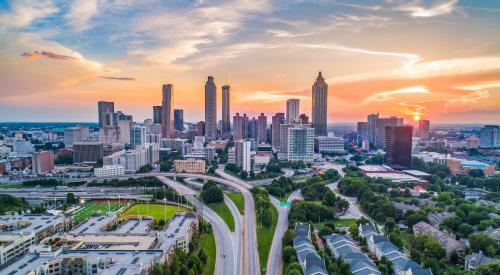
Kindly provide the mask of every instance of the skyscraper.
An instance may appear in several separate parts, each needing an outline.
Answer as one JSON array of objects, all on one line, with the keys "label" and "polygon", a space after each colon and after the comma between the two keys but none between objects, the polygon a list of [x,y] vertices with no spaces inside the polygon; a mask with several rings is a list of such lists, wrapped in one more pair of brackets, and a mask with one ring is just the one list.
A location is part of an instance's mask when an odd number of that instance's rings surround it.
[{"label": "skyscraper", "polygon": [[233,117],[233,140],[238,140],[243,139],[247,137],[247,132],[248,118],[245,113],[241,117],[239,113],[235,113],[237,114]]},{"label": "skyscraper", "polygon": [[99,126],[100,128],[105,127],[111,127],[113,126],[114,106],[114,102],[99,101],[98,104],[98,112]]},{"label": "skyscraper", "polygon": [[328,90],[328,86],[324,80],[324,79],[320,70],[315,82],[312,86],[312,125],[315,131],[315,136],[327,136],[327,110]]},{"label": "skyscraper", "polygon": [[133,149],[137,148],[135,147],[137,146],[144,145],[146,142],[146,127],[144,126],[135,125],[134,127],[130,128],[130,143]]},{"label": "skyscraper", "polygon": [[65,147],[72,147],[74,142],[88,141],[89,137],[89,127],[85,126],[74,126],[76,127],[71,127],[65,128],[64,133],[64,139]]},{"label": "skyscraper", "polygon": [[32,170],[34,174],[41,174],[46,172],[50,172],[54,167],[54,155],[53,151],[50,150],[46,151],[38,151],[32,154]]},{"label": "skyscraper", "polygon": [[260,143],[265,143],[267,140],[267,116],[264,115],[262,112],[258,118],[257,125],[257,142]]},{"label": "skyscraper", "polygon": [[367,138],[370,143],[375,144],[375,139],[377,123],[379,116],[378,112],[377,114],[371,114],[367,116]]},{"label": "skyscraper", "polygon": [[363,140],[367,140],[368,136],[368,131],[367,126],[368,128],[367,122],[357,122],[357,142],[358,144],[363,142]]},{"label": "skyscraper", "polygon": [[251,140],[241,139],[236,141],[235,142],[235,164],[240,167],[241,167],[243,171],[247,171],[247,172],[251,171]]},{"label": "skyscraper", "polygon": [[430,121],[428,120],[419,120],[418,123],[418,138],[419,136],[421,140],[427,140],[429,139],[429,135]]},{"label": "skyscraper", "polygon": [[230,114],[230,87],[229,85],[226,85],[222,86],[222,135],[228,136],[226,135],[230,134],[231,129],[230,122],[231,117]]},{"label": "skyscraper", "polygon": [[162,136],[166,138],[170,138],[171,137],[172,129],[172,112],[173,90],[173,85],[171,84],[164,84],[162,88],[162,107],[161,116],[162,132]]},{"label": "skyscraper", "polygon": [[485,125],[480,131],[480,143],[479,147],[482,148],[496,148],[500,147],[500,127],[496,125]]},{"label": "skyscraper", "polygon": [[398,118],[394,116],[392,116],[388,118],[378,118],[377,123],[376,121],[375,138],[374,144],[378,147],[381,148],[385,148],[385,130],[387,126],[402,126],[403,122],[402,123],[402,118]]},{"label": "skyscraper", "polygon": [[287,160],[293,162],[297,161],[312,162],[314,159],[314,138],[315,132],[313,128],[308,125],[303,125],[299,124],[288,128],[288,141]]},{"label": "skyscraper", "polygon": [[255,140],[253,141],[257,140],[257,121],[254,116],[253,118],[249,119],[247,124],[246,137]]},{"label": "skyscraper", "polygon": [[184,125],[183,114],[183,110],[181,109],[174,109],[174,129],[178,131],[184,131]]},{"label": "skyscraper", "polygon": [[309,118],[306,114],[302,114],[299,116],[299,120],[300,120],[302,124],[309,124]]},{"label": "skyscraper", "polygon": [[271,132],[272,136],[271,139],[272,147],[276,149],[280,148],[280,125],[284,123],[285,121],[285,117],[284,113],[276,113],[272,118]]},{"label": "skyscraper", "polygon": [[298,119],[300,110],[299,109],[300,100],[298,99],[288,99],[286,102],[286,119],[287,123],[290,123]]},{"label": "skyscraper", "polygon": [[385,126],[385,140],[386,162],[388,165],[395,169],[406,169],[410,168],[411,164],[412,141],[412,137],[413,127],[408,125],[402,126]]},{"label": "skyscraper", "polygon": [[153,123],[156,124],[161,124],[162,110],[162,106],[153,106]]},{"label": "skyscraper", "polygon": [[205,136],[207,141],[215,140],[217,136],[217,103],[216,86],[214,80],[212,76],[208,76],[205,86]]}]

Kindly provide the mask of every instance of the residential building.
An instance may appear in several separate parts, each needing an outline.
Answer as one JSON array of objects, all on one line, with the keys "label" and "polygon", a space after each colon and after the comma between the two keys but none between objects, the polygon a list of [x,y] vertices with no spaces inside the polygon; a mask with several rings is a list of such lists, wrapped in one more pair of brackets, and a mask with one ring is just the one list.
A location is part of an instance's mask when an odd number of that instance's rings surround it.
[{"label": "residential building", "polygon": [[345,152],[344,147],[344,139],[340,137],[330,136],[320,136],[315,138],[315,146],[318,152],[323,153],[321,152],[332,153],[343,153]]},{"label": "residential building", "polygon": [[328,275],[325,264],[324,260],[320,257],[315,248],[312,242],[311,237],[311,230],[309,224],[296,224],[295,229],[295,236],[293,240],[293,245],[296,251],[298,261],[301,267],[302,271],[304,275]]},{"label": "residential building", "polygon": [[395,169],[406,169],[410,168],[411,164],[412,138],[413,126],[389,126],[385,128],[385,135],[386,145],[385,149],[386,153],[386,161],[388,165]]},{"label": "residential building", "polygon": [[173,85],[171,84],[164,84],[162,87],[162,101],[161,118],[162,132],[162,136],[166,138],[170,138],[172,134],[173,129],[172,120],[173,96]]},{"label": "residential building", "polygon": [[430,121],[428,120],[419,120],[418,123],[418,130],[417,134],[420,139],[423,140],[427,140],[429,139],[429,135]]},{"label": "residential building", "polygon": [[369,142],[375,145],[376,136],[377,124],[379,118],[379,114],[378,113],[376,114],[371,114],[367,116],[367,138]]},{"label": "residential building", "polygon": [[287,141],[288,146],[287,153],[287,160],[293,162],[297,161],[310,162],[314,161],[314,129],[307,125],[299,125],[301,124],[288,128],[288,137]]},{"label": "residential building", "polygon": [[417,235],[423,234],[427,234],[431,236],[439,242],[443,246],[446,251],[446,257],[450,257],[452,253],[456,251],[460,253],[465,251],[465,246],[462,242],[458,241],[453,237],[449,234],[436,228],[425,222],[421,221],[413,226],[413,232]]},{"label": "residential building", "polygon": [[328,94],[328,86],[324,80],[321,71],[320,71],[312,87],[312,126],[315,132],[315,136],[327,136],[327,116]]},{"label": "residential building", "polygon": [[146,142],[146,127],[144,126],[136,125],[130,129],[130,144],[133,149],[137,147],[138,146],[144,145]]},{"label": "residential building", "polygon": [[183,160],[174,160],[174,168],[176,172],[183,173],[198,173],[202,174],[205,173],[206,167],[206,163],[204,160],[198,159],[187,159]]},{"label": "residential building", "polygon": [[99,128],[108,127],[112,127],[114,124],[113,120],[114,108],[114,102],[99,101],[98,104],[98,114]]},{"label": "residential building", "polygon": [[103,158],[103,165],[120,165],[124,167],[126,174],[136,173],[141,167],[147,164],[151,164],[150,161],[149,152],[146,147],[139,146],[134,149],[130,150],[123,150]]},{"label": "residential building", "polygon": [[174,109],[174,129],[178,131],[183,131],[185,130],[184,127],[183,110],[181,109]]},{"label": "residential building", "polygon": [[94,176],[97,177],[109,177],[120,176],[125,174],[125,168],[121,165],[105,165],[102,167],[98,168],[94,168]]},{"label": "residential building", "polygon": [[261,113],[257,121],[257,143],[265,143],[267,140],[267,116],[264,115],[264,113]]},{"label": "residential building", "polygon": [[367,140],[368,136],[367,122],[357,122],[357,127],[356,131],[357,135],[357,142],[360,143],[365,140]]},{"label": "residential building", "polygon": [[230,103],[230,87],[229,85],[226,85],[222,86],[222,135],[225,136],[229,136],[231,132],[231,123],[230,118],[231,120]]},{"label": "residential building", "polygon": [[117,121],[117,125],[119,132],[118,139],[118,143],[123,144],[129,144],[132,142],[130,141],[131,135],[130,133],[132,125],[132,120],[126,119],[121,119]]},{"label": "residential building", "polygon": [[87,126],[76,126],[74,127],[69,127],[65,128],[64,133],[64,141],[65,147],[72,147],[74,142],[78,142],[87,141],[89,138],[89,127]]},{"label": "residential building", "polygon": [[104,148],[103,143],[99,142],[75,142],[73,145],[74,154],[73,152],[73,161],[75,164],[90,163],[94,163],[103,158],[104,156]]},{"label": "residential building", "polygon": [[156,124],[162,124],[161,120],[162,116],[162,110],[163,106],[153,106],[153,123]]},{"label": "residential building", "polygon": [[393,202],[393,204],[396,209],[396,214],[398,219],[403,219],[406,213],[407,212],[411,210],[412,211],[416,212],[421,209],[414,205],[410,205],[402,203],[397,202]]},{"label": "residential building", "polygon": [[216,86],[214,80],[212,76],[208,76],[208,79],[205,85],[205,136],[208,141],[215,140],[217,136],[217,99]]},{"label": "residential building", "polygon": [[251,140],[242,139],[234,142],[235,154],[235,164],[239,167],[244,171],[250,172],[252,170],[251,159]]},{"label": "residential building", "polygon": [[253,118],[249,119],[247,125],[246,133],[246,137],[244,138],[254,139],[252,140],[257,140],[257,124],[258,126],[257,120],[254,116]]},{"label": "residential building", "polygon": [[478,253],[472,253],[468,255],[466,255],[465,259],[464,268],[470,270],[474,270],[478,268],[479,266],[491,264],[496,262],[500,262],[500,259],[496,259],[485,256],[481,251]]},{"label": "residential building", "polygon": [[280,125],[284,124],[285,120],[285,116],[284,113],[276,113],[272,118],[271,133],[272,135],[271,140],[271,144],[273,148],[278,149],[280,148]]},{"label": "residential building", "polygon": [[378,234],[378,232],[376,228],[371,224],[369,223],[365,223],[367,224],[360,224],[358,227],[358,235],[363,238],[365,238],[365,239],[374,234]]},{"label": "residential building", "polygon": [[162,147],[165,148],[171,148],[173,152],[174,151],[181,152],[183,146],[187,144],[188,144],[189,140],[187,139],[176,138],[174,139],[163,139],[162,142]]},{"label": "residential building", "polygon": [[286,122],[289,124],[296,121],[299,117],[300,107],[299,109],[300,100],[298,99],[288,99],[286,102]]},{"label": "residential building", "polygon": [[429,224],[437,228],[439,228],[440,224],[447,218],[455,216],[455,214],[451,212],[444,211],[444,212],[433,213],[429,213],[427,216],[427,220],[429,221]]},{"label": "residential building", "polygon": [[500,127],[497,125],[485,125],[480,131],[480,145],[478,145],[482,148],[499,148],[500,146]]},{"label": "residential building", "polygon": [[32,154],[32,170],[34,174],[41,174],[52,171],[54,168],[54,155],[53,151],[48,150],[50,151],[38,151]]},{"label": "residential building", "polygon": [[239,113],[235,113],[237,114],[233,117],[233,140],[238,140],[243,139],[247,137],[247,132],[248,118],[245,113],[241,117]]}]

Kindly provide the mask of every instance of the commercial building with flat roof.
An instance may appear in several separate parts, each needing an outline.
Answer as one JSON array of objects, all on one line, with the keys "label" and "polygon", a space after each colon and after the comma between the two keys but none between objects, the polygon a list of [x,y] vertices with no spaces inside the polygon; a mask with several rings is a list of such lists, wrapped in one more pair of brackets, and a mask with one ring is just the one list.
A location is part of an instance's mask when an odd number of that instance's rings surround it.
[{"label": "commercial building with flat roof", "polygon": [[104,154],[104,148],[103,143],[99,142],[76,142],[73,144],[74,156],[74,164],[89,163],[94,163],[103,158]]},{"label": "commercial building with flat roof", "polygon": [[198,159],[188,159],[184,160],[174,160],[174,168],[176,172],[185,173],[201,173],[201,174],[205,173],[206,166],[206,162],[204,160]]}]

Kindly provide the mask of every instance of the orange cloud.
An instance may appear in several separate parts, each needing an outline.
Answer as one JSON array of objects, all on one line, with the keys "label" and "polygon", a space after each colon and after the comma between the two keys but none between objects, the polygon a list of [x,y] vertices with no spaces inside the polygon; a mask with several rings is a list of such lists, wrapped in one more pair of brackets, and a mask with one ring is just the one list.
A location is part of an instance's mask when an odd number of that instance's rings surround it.
[{"label": "orange cloud", "polygon": [[130,81],[136,80],[136,78],[132,77],[121,77],[105,76],[99,76],[99,78],[113,80]]},{"label": "orange cloud", "polygon": [[47,58],[61,60],[73,60],[80,59],[77,57],[70,56],[58,54],[52,52],[44,51],[35,51],[30,53],[28,51],[20,55],[26,60],[30,61],[41,58]]}]

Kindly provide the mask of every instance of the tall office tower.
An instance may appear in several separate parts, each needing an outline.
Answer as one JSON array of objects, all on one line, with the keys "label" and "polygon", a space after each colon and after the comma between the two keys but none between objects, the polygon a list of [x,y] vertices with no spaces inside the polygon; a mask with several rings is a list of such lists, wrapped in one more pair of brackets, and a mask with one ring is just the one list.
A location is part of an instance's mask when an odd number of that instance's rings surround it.
[{"label": "tall office tower", "polygon": [[418,123],[418,137],[422,140],[427,140],[429,139],[429,135],[430,121],[428,120],[419,120]]},{"label": "tall office tower", "polygon": [[134,149],[138,146],[143,145],[146,143],[146,127],[137,125],[133,126],[135,127],[130,128],[130,142],[132,149]]},{"label": "tall office tower", "polygon": [[327,136],[327,110],[328,90],[328,86],[324,80],[324,79],[320,70],[315,82],[312,86],[312,125],[315,131],[315,136]]},{"label": "tall office tower", "polygon": [[286,158],[288,150],[288,131],[290,127],[294,127],[293,126],[292,124],[285,123],[287,124],[281,124],[280,127],[280,140],[279,153],[281,154],[282,158]]},{"label": "tall office tower", "polygon": [[357,122],[357,143],[360,144],[363,140],[367,140],[368,135],[367,122]]},{"label": "tall office tower", "polygon": [[231,131],[231,127],[230,118],[231,120],[230,111],[230,87],[229,85],[226,85],[222,86],[222,135],[225,136],[229,135]]},{"label": "tall office tower", "polygon": [[197,123],[196,128],[196,136],[204,136],[205,134],[205,122],[203,121],[201,121]]},{"label": "tall office tower", "polygon": [[265,143],[267,140],[267,116],[264,115],[262,112],[258,118],[257,125],[257,142],[260,143]]},{"label": "tall office tower", "polygon": [[32,170],[34,174],[41,174],[46,172],[50,172],[54,167],[54,155],[53,151],[49,150],[50,151],[38,151],[32,154]]},{"label": "tall office tower", "polygon": [[302,124],[309,124],[309,118],[306,114],[302,114],[299,116],[299,120],[300,120]]},{"label": "tall office tower", "polygon": [[118,143],[125,144],[130,144],[130,131],[132,124],[132,120],[118,120],[118,124],[117,126],[119,130],[118,139]]},{"label": "tall office tower", "polygon": [[392,116],[388,118],[379,118],[377,121],[375,140],[375,145],[380,148],[385,148],[385,130],[387,126],[402,126],[401,124],[402,120],[401,119],[394,116]]},{"label": "tall office tower", "polygon": [[173,90],[173,85],[171,84],[164,84],[162,88],[162,109],[161,114],[162,132],[162,136],[166,138],[170,138],[173,131],[172,130],[172,112]]},{"label": "tall office tower", "polygon": [[257,138],[257,121],[255,117],[249,119],[247,125],[247,132],[246,130],[247,135],[246,137],[254,140],[254,142]]},{"label": "tall office tower", "polygon": [[162,110],[162,106],[153,106],[153,123],[156,124],[161,124]]},{"label": "tall office tower", "polygon": [[99,128],[106,127],[112,127],[114,124],[113,120],[114,116],[114,102],[98,101],[98,106]]},{"label": "tall office tower", "polygon": [[174,126],[175,130],[180,131],[184,131],[184,125],[183,114],[183,110],[181,109],[174,109]]},{"label": "tall office tower", "polygon": [[308,125],[302,125],[298,124],[288,128],[288,140],[287,161],[297,162],[296,161],[310,162],[314,161],[314,140],[315,130]]},{"label": "tall office tower", "polygon": [[375,137],[376,133],[377,123],[379,116],[378,112],[377,114],[371,114],[367,116],[367,139],[370,143],[375,144]]},{"label": "tall office tower", "polygon": [[285,117],[284,113],[277,113],[272,117],[271,134],[271,143],[273,148],[278,149],[280,146],[280,125],[285,123]]},{"label": "tall office tower", "polygon": [[479,147],[482,148],[496,148],[500,147],[500,130],[499,126],[495,125],[485,125],[480,131],[480,142]]},{"label": "tall office tower", "polygon": [[246,138],[247,134],[248,117],[244,113],[243,116],[240,116],[239,113],[235,113],[237,114],[233,117],[233,140],[238,140]]},{"label": "tall office tower", "polygon": [[65,147],[72,147],[74,142],[88,141],[89,137],[89,127],[85,126],[74,126],[76,127],[71,127],[65,128],[64,133],[64,139]]},{"label": "tall office tower", "polygon": [[205,88],[205,136],[207,141],[215,140],[217,136],[217,101],[216,86],[214,80],[212,76],[208,76],[208,80],[206,81]]},{"label": "tall office tower", "polygon": [[290,123],[298,119],[300,110],[299,108],[300,100],[298,99],[288,99],[286,102],[286,122],[289,123]]},{"label": "tall office tower", "polygon": [[402,126],[386,126],[385,131],[385,143],[386,159],[386,163],[394,169],[400,169],[398,170],[406,169],[410,168],[411,164],[412,141],[412,137],[413,127],[408,125]]},{"label": "tall office tower", "polygon": [[247,171],[247,172],[251,171],[251,141],[245,139],[241,139],[234,142],[235,146],[235,164],[240,167],[241,167],[243,171]]}]

